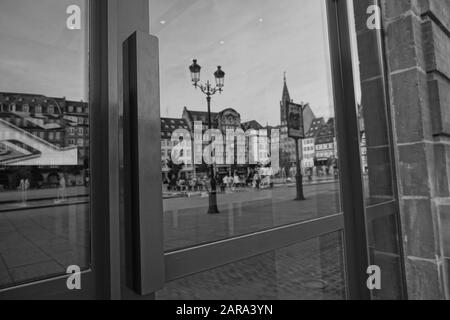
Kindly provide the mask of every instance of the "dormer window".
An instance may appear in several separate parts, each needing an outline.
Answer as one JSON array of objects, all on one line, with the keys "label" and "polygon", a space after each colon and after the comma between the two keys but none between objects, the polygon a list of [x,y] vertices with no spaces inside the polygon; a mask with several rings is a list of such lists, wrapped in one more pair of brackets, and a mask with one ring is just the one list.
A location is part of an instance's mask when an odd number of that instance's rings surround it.
[{"label": "dormer window", "polygon": [[28,104],[24,104],[22,107],[22,112],[25,113],[29,113],[30,108]]},{"label": "dormer window", "polygon": [[12,112],[16,112],[16,105],[15,104],[11,104],[9,107],[9,111]]},{"label": "dormer window", "polygon": [[55,111],[54,106],[50,105],[49,107],[48,105],[47,112],[49,114],[54,114]]},{"label": "dormer window", "polygon": [[39,105],[35,107],[35,113],[37,114],[41,114],[42,112],[42,106]]}]

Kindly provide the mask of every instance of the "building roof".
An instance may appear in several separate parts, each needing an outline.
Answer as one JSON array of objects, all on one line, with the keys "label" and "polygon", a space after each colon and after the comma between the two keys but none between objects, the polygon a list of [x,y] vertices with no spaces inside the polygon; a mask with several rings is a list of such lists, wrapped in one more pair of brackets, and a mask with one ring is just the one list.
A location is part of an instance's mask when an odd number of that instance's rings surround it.
[{"label": "building roof", "polygon": [[173,118],[161,118],[161,137],[166,139],[170,138],[172,133],[176,130],[180,129],[184,129],[189,131],[189,127],[187,122],[183,119]]},{"label": "building roof", "polygon": [[[61,98],[49,97],[42,95],[37,94],[19,93],[14,93],[0,92],[0,105],[9,105],[13,104],[17,106],[28,105],[32,111],[35,106],[40,106],[44,108],[50,106],[54,106],[54,114],[59,114],[68,113],[67,107],[72,106],[76,108],[79,107],[83,107],[81,112],[87,116],[88,103],[81,101],[70,101],[63,97]],[[75,113],[79,114],[77,109],[71,113]]]},{"label": "building roof", "polygon": [[307,132],[305,137],[309,139],[317,137],[322,128],[325,123],[324,119],[322,118],[318,118],[313,120],[309,131]]},{"label": "building roof", "polygon": [[7,105],[14,104],[18,106],[27,105],[30,107],[39,106],[45,107],[52,106],[56,107],[55,112],[59,113],[63,112],[62,108],[65,102],[65,98],[56,98],[48,97],[41,95],[34,94],[16,93],[0,93],[0,101],[3,105]]},{"label": "building roof", "polygon": [[241,128],[243,129],[243,131],[251,130],[249,129],[260,130],[264,127],[255,120],[250,120],[252,121],[245,122],[241,124]]},{"label": "building roof", "polygon": [[[188,110],[185,106],[185,109],[184,109],[187,113],[191,122],[199,121],[205,124],[207,124],[209,119],[208,118],[208,112],[204,111],[196,111]],[[213,126],[217,126],[217,118],[219,117],[219,113],[213,112],[211,112],[211,119],[213,123]]]}]

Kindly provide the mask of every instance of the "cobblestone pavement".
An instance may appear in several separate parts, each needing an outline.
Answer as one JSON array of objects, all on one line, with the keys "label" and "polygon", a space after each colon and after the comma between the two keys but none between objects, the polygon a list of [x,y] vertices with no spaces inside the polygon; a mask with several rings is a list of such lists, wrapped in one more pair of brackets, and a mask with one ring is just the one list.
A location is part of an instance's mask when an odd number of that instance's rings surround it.
[{"label": "cobblestone pavement", "polygon": [[157,293],[157,299],[162,300],[296,300],[332,300],[345,299],[345,287],[342,244],[340,233],[335,233],[262,255],[234,263],[212,270],[181,279],[167,284],[163,290]]},{"label": "cobblestone pavement", "polygon": [[330,183],[305,187],[306,201],[294,201],[296,194],[296,189],[290,187],[260,190],[252,192],[240,192],[218,195],[218,204],[220,215],[208,215],[208,198],[181,198],[164,200],[164,223],[165,249],[169,251],[220,240],[289,224],[322,217],[340,212],[339,191],[339,183]]},{"label": "cobblestone pavement", "polygon": [[[345,288],[342,243],[340,237],[340,233],[336,233],[231,264],[169,283],[156,297],[164,300],[203,299],[212,300],[235,299],[255,299],[259,300],[274,299],[302,300],[307,299],[345,299]],[[326,184],[305,186],[306,201],[293,201],[297,189],[288,187],[250,192],[240,192],[218,195],[218,203],[221,214],[208,216],[207,211],[208,198],[172,199],[164,200],[165,243],[167,251],[215,241],[280,226],[334,214],[340,212],[339,195],[339,186],[336,182]]]},{"label": "cobblestone pavement", "polygon": [[[208,198],[195,197],[164,200],[164,222],[166,250],[181,248],[249,233],[295,222],[303,221],[339,212],[339,188],[337,183],[332,183],[305,187],[306,201],[301,202],[293,201],[295,197],[295,188],[289,187],[247,192],[237,192],[219,195],[218,202],[221,213],[217,215],[206,215]],[[317,239],[223,267],[204,275],[197,275],[205,285],[199,287],[188,278],[184,280],[188,284],[180,291],[169,296],[176,297],[189,289],[190,298],[197,298],[217,285],[224,290],[217,290],[216,297],[237,298],[241,297],[272,298],[292,299],[339,298],[342,294],[343,283],[342,278],[341,246],[338,237],[334,236],[325,241]],[[84,266],[89,265],[90,247],[89,241],[90,237],[88,204],[74,204],[76,205],[41,208],[26,207],[15,211],[0,213],[0,288],[65,273],[66,267],[73,264]],[[323,288],[310,289],[315,286],[321,287],[321,280],[326,282]],[[48,190],[34,196],[42,196],[51,191]],[[169,284],[167,289],[174,288],[174,284]],[[209,288],[208,281],[214,285]]]},{"label": "cobblestone pavement", "polygon": [[21,211],[16,211],[9,213],[0,213],[0,288],[7,286],[20,284],[27,281],[44,279],[56,275],[65,274],[67,266],[76,265],[83,267],[89,266],[90,240],[88,205],[84,205],[63,206],[40,209],[25,208]]}]

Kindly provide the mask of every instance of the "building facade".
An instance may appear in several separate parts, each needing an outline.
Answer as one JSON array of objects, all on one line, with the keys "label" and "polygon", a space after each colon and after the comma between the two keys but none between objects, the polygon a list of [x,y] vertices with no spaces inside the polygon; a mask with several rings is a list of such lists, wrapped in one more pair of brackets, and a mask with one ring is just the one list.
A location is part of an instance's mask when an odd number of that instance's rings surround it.
[{"label": "building facade", "polygon": [[[231,299],[450,299],[450,111],[450,1],[437,0],[357,0],[309,1],[318,10],[311,10],[300,0],[282,8],[276,0],[265,4],[284,11],[278,20],[302,24],[293,32],[283,24],[272,25],[255,7],[226,7],[231,1],[208,2],[207,11],[191,19],[191,4],[176,3],[171,10],[146,0],[80,1],[81,21],[74,20],[63,0],[0,2],[0,21],[10,21],[1,33],[2,91],[0,101],[0,299],[215,299],[221,301]],[[217,196],[218,214],[207,214],[214,201],[209,190],[193,198],[185,196],[169,200],[161,192],[161,162],[167,162],[178,144],[173,142],[173,131],[187,130],[192,137],[203,135],[208,125],[208,114],[185,109],[180,119],[160,119],[160,98],[180,93],[166,83],[183,78],[185,86],[192,90],[185,57],[204,53],[198,58],[208,62],[213,49],[229,55],[228,60],[227,79],[247,84],[243,88],[225,82],[224,93],[236,98],[257,82],[259,94],[276,86],[267,73],[279,74],[298,34],[304,39],[328,39],[328,44],[313,51],[316,41],[304,41],[291,67],[313,84],[314,76],[325,69],[328,82],[319,91],[324,94],[332,86],[335,115],[329,120],[315,118],[312,105],[304,110],[312,120],[298,156],[286,133],[285,103],[292,101],[285,81],[281,104],[280,126],[270,127],[239,118],[244,105],[211,114],[213,129],[280,129],[280,162],[289,168],[300,155],[305,167],[316,166],[336,158],[341,179],[305,187],[306,201],[300,201],[293,185],[264,189],[259,176],[250,187],[233,187]],[[219,42],[195,35],[199,25],[207,24],[213,18],[227,21],[222,31],[228,36]],[[77,96],[89,95],[89,104],[46,97],[50,86]],[[367,267],[381,267],[382,289],[367,289]],[[260,161],[271,151],[272,136],[261,150],[252,136],[246,138],[245,152],[255,149]],[[70,269],[82,278],[82,290],[67,288]],[[157,59],[160,54],[184,53],[177,69],[173,59]],[[91,179],[84,185],[71,185],[70,175],[84,175]],[[270,48],[263,39],[275,32],[281,45]],[[260,73],[258,61],[278,61]],[[202,153],[206,145],[201,142],[191,148]],[[202,100],[196,95],[186,102],[194,105]],[[33,182],[41,180],[52,185],[43,187]],[[311,63],[320,55],[320,69]],[[266,101],[268,105],[278,105],[278,101]],[[8,93],[15,92],[39,92],[40,94]],[[369,8],[381,13],[371,16]],[[193,166],[192,173],[205,168]],[[247,54],[257,47],[257,54]],[[254,74],[263,75],[255,81]],[[233,173],[225,167],[224,174]]]},{"label": "building facade", "polygon": [[302,140],[303,150],[303,166],[305,170],[312,170],[315,166],[315,161],[317,157],[316,152],[316,140],[318,135],[322,128],[325,124],[324,118],[317,118],[319,119],[314,119],[309,130],[306,134],[306,138]]},{"label": "building facade", "polygon": [[[2,130],[2,143],[3,155],[0,159],[1,164],[7,166],[2,171],[2,189],[13,189],[17,187],[21,179],[7,168],[13,165],[22,166],[34,162],[41,167],[25,174],[32,185],[40,187],[48,185],[57,185],[62,175],[56,172],[51,168],[64,164],[73,168],[64,173],[68,183],[72,185],[85,185],[89,176],[89,126],[88,115],[89,111],[86,103],[69,101],[64,98],[55,98],[38,95],[18,93],[0,93],[1,120],[10,128]],[[24,144],[23,132],[31,135]]]},{"label": "building facade", "polygon": [[[296,141],[288,136],[287,118],[287,112],[288,104],[293,101],[290,96],[286,78],[285,74],[282,95],[280,103],[280,113],[281,125],[279,126],[280,134],[280,161],[281,165],[287,172],[296,166],[297,157],[296,152]],[[310,105],[309,104],[301,103],[303,107],[303,118],[305,135],[308,133],[316,117]],[[302,153],[303,149],[302,144],[304,140],[299,140],[299,156],[300,160],[305,159]],[[307,166],[302,162],[303,170]],[[308,149],[311,147],[309,144]]]},{"label": "building facade", "polygon": [[317,135],[315,142],[315,164],[317,167],[330,166],[330,160],[337,159],[337,147],[335,131],[334,120],[332,117],[326,123],[321,126]]}]

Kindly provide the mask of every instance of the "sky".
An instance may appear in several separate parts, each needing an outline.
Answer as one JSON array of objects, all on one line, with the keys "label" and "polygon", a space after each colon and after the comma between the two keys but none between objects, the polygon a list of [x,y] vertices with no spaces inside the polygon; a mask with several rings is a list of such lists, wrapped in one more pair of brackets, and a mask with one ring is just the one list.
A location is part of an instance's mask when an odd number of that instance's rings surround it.
[{"label": "sky", "polygon": [[192,87],[188,67],[196,57],[202,68],[202,81],[214,81],[213,73],[220,64],[226,73],[224,93],[213,97],[212,108],[215,112],[228,108],[235,108],[241,115],[242,121],[256,120],[262,124],[276,125],[280,123],[280,103],[283,86],[283,76],[285,71],[291,98],[297,103],[308,102],[317,116],[332,117],[333,113],[329,54],[324,0],[150,0],[150,33],[157,36],[160,42],[161,106],[161,115],[167,117],[181,117],[184,105],[193,110],[206,110],[206,102],[204,96]]},{"label": "sky", "polygon": [[[88,101],[88,81],[87,36],[88,32],[86,21],[87,15],[86,0],[0,0],[0,92],[10,92],[40,94],[55,97],[65,97],[70,100],[81,101]],[[67,7],[74,4],[80,6],[82,11],[82,30],[69,30],[66,26],[66,21],[69,16],[66,12]]]},{"label": "sky", "polygon": [[[286,71],[291,98],[297,103],[309,102],[317,116],[329,117],[333,114],[328,43],[325,18],[325,0],[150,0],[150,32],[160,38],[161,110],[162,116],[180,118],[184,106],[194,110],[206,110],[206,102],[203,95],[192,87],[188,67],[196,57],[202,67],[202,80],[214,80],[213,73],[220,64],[226,73],[224,94],[214,96],[212,103],[213,112],[233,107],[240,113],[243,121],[256,120],[262,124],[278,125],[280,121],[279,106],[283,85],[283,75]],[[0,91],[40,94],[74,100],[88,100],[87,15],[86,0],[0,0]],[[82,7],[82,30],[69,30],[66,26],[66,7],[76,3]]]}]

